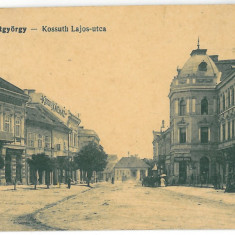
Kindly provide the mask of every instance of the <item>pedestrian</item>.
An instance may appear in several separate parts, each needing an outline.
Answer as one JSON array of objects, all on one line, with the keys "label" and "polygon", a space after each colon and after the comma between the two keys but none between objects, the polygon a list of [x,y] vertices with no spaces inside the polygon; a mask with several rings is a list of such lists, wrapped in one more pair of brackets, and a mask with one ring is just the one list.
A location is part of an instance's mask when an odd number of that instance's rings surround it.
[{"label": "pedestrian", "polygon": [[71,186],[71,178],[68,178],[68,187],[70,190]]},{"label": "pedestrian", "polygon": [[114,184],[114,177],[112,177],[112,184]]},{"label": "pedestrian", "polygon": [[161,187],[165,187],[166,185],[166,183],[164,177],[161,177]]}]

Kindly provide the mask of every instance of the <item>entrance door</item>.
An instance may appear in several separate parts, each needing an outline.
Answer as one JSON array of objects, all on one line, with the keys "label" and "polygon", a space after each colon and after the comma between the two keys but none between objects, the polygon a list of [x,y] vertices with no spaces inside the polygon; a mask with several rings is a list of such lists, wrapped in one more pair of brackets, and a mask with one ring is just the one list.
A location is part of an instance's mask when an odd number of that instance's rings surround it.
[{"label": "entrance door", "polygon": [[5,162],[5,175],[6,183],[11,183],[12,179],[11,163],[11,157],[10,155],[6,155]]},{"label": "entrance door", "polygon": [[22,160],[21,156],[16,156],[16,180],[20,182],[22,182]]},{"label": "entrance door", "polygon": [[184,184],[186,183],[187,175],[187,165],[186,161],[182,161],[180,162],[179,163],[179,182],[180,184]]}]

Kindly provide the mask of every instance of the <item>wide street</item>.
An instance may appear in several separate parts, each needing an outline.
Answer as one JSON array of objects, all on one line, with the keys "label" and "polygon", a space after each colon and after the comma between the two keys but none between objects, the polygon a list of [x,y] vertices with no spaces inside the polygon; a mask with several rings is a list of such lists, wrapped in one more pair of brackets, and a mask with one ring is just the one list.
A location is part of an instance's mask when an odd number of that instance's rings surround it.
[{"label": "wide street", "polygon": [[208,188],[194,188],[190,187],[174,186],[163,188],[149,188],[129,182],[125,183],[116,183],[113,185],[109,183],[103,183],[93,184],[91,188],[83,186],[73,185],[69,191],[64,184],[61,188],[55,187],[50,189],[40,186],[38,190],[32,190],[33,186],[19,186],[16,191],[12,190],[12,186],[0,186],[0,193],[1,212],[0,227],[0,231],[45,230],[97,230],[150,229],[235,229],[235,195],[225,193],[221,190],[216,190]]}]

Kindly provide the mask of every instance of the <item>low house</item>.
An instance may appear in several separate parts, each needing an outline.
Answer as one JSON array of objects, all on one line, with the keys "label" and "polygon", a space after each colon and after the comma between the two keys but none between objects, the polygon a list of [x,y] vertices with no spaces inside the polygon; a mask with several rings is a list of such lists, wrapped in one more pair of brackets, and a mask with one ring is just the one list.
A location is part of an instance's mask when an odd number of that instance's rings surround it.
[{"label": "low house", "polygon": [[146,175],[147,177],[149,165],[147,165],[144,161],[139,158],[134,156],[129,156],[131,157],[124,157],[119,160],[116,164],[114,168],[115,180],[116,181],[136,180],[137,181],[142,180]]}]

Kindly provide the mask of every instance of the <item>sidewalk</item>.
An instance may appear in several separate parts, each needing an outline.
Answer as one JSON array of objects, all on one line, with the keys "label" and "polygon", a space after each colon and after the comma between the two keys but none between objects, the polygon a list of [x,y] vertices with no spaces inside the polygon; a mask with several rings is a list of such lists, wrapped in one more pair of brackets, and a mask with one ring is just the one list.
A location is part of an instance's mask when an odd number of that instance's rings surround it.
[{"label": "sidewalk", "polygon": [[227,204],[235,205],[235,193],[224,193],[224,190],[216,190],[212,188],[204,188],[185,186],[169,186],[161,189],[172,191],[180,194],[197,197],[210,200]]}]

